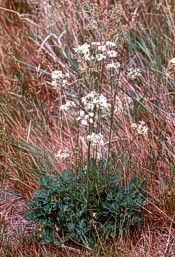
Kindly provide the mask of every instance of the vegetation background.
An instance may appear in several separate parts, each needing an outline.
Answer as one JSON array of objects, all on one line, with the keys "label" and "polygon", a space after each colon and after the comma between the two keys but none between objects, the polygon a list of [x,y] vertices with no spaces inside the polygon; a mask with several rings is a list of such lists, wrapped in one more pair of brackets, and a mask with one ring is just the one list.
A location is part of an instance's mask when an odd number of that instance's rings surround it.
[{"label": "vegetation background", "polygon": [[[174,177],[175,171],[175,67],[175,29],[175,2],[171,0],[141,0],[110,1],[104,0],[93,1],[67,0],[32,0],[18,1],[5,0],[0,2],[0,44],[0,137],[0,172],[1,176],[0,201],[0,235],[1,239],[0,246],[1,256],[79,256],[88,256],[87,252],[73,246],[62,249],[59,253],[56,247],[51,246],[47,247],[39,243],[36,233],[38,228],[30,225],[22,216],[26,208],[26,201],[32,198],[33,192],[39,188],[36,180],[42,170],[53,173],[60,172],[69,166],[74,169],[77,161],[81,160],[86,150],[83,144],[78,148],[76,138],[77,128],[72,126],[71,117],[60,114],[59,108],[64,98],[63,94],[54,90],[51,84],[51,72],[55,70],[64,68],[64,63],[69,61],[66,53],[71,52],[72,47],[93,38],[89,29],[96,25],[91,22],[91,13],[86,14],[88,4],[97,4],[99,11],[98,16],[100,23],[105,25],[112,24],[109,13],[111,6],[119,5],[122,20],[129,32],[122,62],[124,69],[121,79],[122,93],[117,98],[121,109],[114,117],[114,125],[118,128],[117,135],[113,140],[112,148],[121,174],[132,176],[136,173],[147,182],[147,206],[143,209],[144,221],[139,230],[134,231],[130,237],[126,239],[122,236],[115,242],[96,245],[94,256],[175,256],[175,181]],[[133,133],[131,126],[133,120],[137,122],[141,120],[148,125],[148,136],[138,136],[132,143]],[[125,71],[131,65],[141,70],[142,77],[134,84],[127,76]],[[74,153],[73,157],[63,161],[58,160],[55,156],[59,149],[67,148]],[[104,40],[108,37],[107,32],[113,34],[108,27],[105,32],[99,30]],[[131,99],[125,96],[133,92]]]}]

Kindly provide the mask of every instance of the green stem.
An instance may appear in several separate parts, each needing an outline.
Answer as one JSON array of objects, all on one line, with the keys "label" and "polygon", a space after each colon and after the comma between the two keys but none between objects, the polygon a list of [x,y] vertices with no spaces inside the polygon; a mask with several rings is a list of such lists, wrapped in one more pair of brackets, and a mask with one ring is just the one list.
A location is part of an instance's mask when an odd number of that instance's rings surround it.
[{"label": "green stem", "polygon": [[87,162],[86,177],[86,211],[88,210],[89,206],[89,180],[90,166],[90,151],[91,143],[89,140],[88,145],[88,151]]},{"label": "green stem", "polygon": [[[120,76],[121,72],[121,65],[120,65],[117,81],[117,82],[114,89],[114,95],[113,92],[113,85],[112,80],[110,80],[111,88],[111,97],[113,93],[113,97],[111,103],[111,108],[110,125],[109,140],[108,147],[107,164],[106,163],[107,173],[107,175],[109,179],[110,165],[110,158],[111,142],[112,138],[113,122],[114,114],[116,99],[117,92],[119,81]],[[121,59],[123,59],[124,50],[124,46],[123,46]],[[112,77],[110,73],[110,78]]]}]

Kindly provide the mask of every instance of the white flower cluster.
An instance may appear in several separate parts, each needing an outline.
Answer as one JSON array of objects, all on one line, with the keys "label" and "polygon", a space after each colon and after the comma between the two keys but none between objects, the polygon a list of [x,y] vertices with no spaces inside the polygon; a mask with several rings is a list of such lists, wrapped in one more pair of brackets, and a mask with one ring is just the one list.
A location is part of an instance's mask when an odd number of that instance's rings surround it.
[{"label": "white flower cluster", "polygon": [[55,156],[57,158],[61,159],[65,159],[69,157],[70,157],[71,153],[66,150],[59,150]]},{"label": "white flower cluster", "polygon": [[69,111],[71,107],[75,107],[77,105],[72,101],[67,101],[66,104],[60,106],[60,110],[67,111]]},{"label": "white flower cluster", "polygon": [[74,48],[74,50],[77,54],[78,53],[82,54],[85,60],[91,60],[92,58],[92,56],[90,56],[90,44],[84,43],[83,45],[79,46],[76,48]]},{"label": "white flower cluster", "polygon": [[139,121],[139,122],[137,125],[136,123],[132,123],[131,127],[134,128],[137,134],[143,134],[144,135],[148,133],[148,127],[146,126],[144,121]]},{"label": "white flower cluster", "polygon": [[84,97],[82,97],[83,110],[80,110],[77,118],[76,119],[76,120],[81,122],[82,125],[86,126],[89,124],[93,124],[94,121],[96,117],[94,112],[98,110],[104,111],[104,109],[106,109],[110,106],[107,102],[106,96],[105,98],[102,94],[99,94],[94,91],[93,91]]},{"label": "white flower cluster", "polygon": [[96,60],[99,61],[103,61],[101,60],[106,59],[106,55],[102,54],[103,53],[98,53],[96,56]]},{"label": "white flower cluster", "polygon": [[141,76],[141,72],[139,68],[133,69],[134,68],[129,68],[127,71],[127,76],[132,80],[134,80],[140,77]]},{"label": "white flower cluster", "polygon": [[91,142],[91,146],[94,147],[98,145],[103,146],[104,144],[103,135],[99,133],[100,134],[96,134],[93,132],[92,134],[87,136],[87,140]]},{"label": "white flower cluster", "polygon": [[95,107],[102,110],[103,109],[108,108],[109,104],[107,102],[107,98],[101,94],[99,94],[94,91],[90,92],[87,96],[83,97],[82,98],[82,102],[87,109],[93,111]]},{"label": "white flower cluster", "polygon": [[68,85],[68,80],[66,79],[70,77],[69,74],[70,73],[62,74],[64,73],[60,70],[55,70],[54,72],[53,70],[51,77],[52,77],[52,81],[51,85],[55,87],[59,86],[64,87]]},{"label": "white flower cluster", "polygon": [[114,42],[108,41],[106,43],[107,46],[112,47],[116,47],[116,44]]},{"label": "white flower cluster", "polygon": [[106,65],[106,66],[107,69],[118,68],[116,69],[120,68],[120,63],[118,62],[114,63],[110,63]]},{"label": "white flower cluster", "polygon": [[173,65],[175,65],[175,58],[174,58],[170,60],[170,64]]},{"label": "white flower cluster", "polygon": [[[113,49],[111,48],[116,48],[116,44],[114,42],[108,41],[104,44],[103,44],[99,42],[91,42],[91,44],[85,43],[84,44],[79,46],[76,48],[74,48],[74,50],[76,53],[80,53],[84,59],[89,61],[91,60],[102,61],[102,60],[107,58],[108,57],[110,58],[117,57],[117,52]],[[94,55],[94,51],[90,51],[95,49],[93,48],[97,49],[96,50]]]},{"label": "white flower cluster", "polygon": [[76,119],[77,121],[81,121],[81,124],[85,126],[87,126],[89,121],[90,124],[94,123],[93,122],[94,113],[93,112],[89,112],[87,115],[85,112],[86,111],[80,110],[79,115]]},{"label": "white flower cluster", "polygon": [[[86,126],[93,123],[95,119],[95,110],[100,110],[102,111],[107,108],[111,106],[107,102],[107,98],[101,94],[99,94],[94,91],[93,91],[86,96],[81,99],[82,100],[83,108],[78,112],[76,120],[81,122],[82,125]],[[67,101],[65,104],[60,106],[60,110],[63,111],[68,111],[73,107],[79,107],[72,101]]]},{"label": "white flower cluster", "polygon": [[108,51],[107,52],[107,53],[110,58],[117,57],[117,52],[114,50],[110,50]]},{"label": "white flower cluster", "polygon": [[175,66],[175,58],[172,58],[170,61],[170,65]]},{"label": "white flower cluster", "polygon": [[74,48],[75,52],[81,53],[85,55],[86,54],[88,54],[90,49],[88,48],[90,48],[90,44],[86,43],[84,43],[84,44],[79,46],[76,48]]}]

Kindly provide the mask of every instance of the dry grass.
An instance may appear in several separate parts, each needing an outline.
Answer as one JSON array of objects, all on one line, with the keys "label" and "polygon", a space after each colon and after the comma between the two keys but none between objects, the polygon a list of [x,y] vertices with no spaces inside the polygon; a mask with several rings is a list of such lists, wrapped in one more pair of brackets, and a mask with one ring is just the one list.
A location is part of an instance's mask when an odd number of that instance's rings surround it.
[{"label": "dry grass", "polygon": [[[59,115],[59,107],[65,100],[65,94],[51,87],[51,70],[62,69],[69,63],[64,46],[71,52],[72,47],[87,40],[96,41],[99,32],[104,41],[112,35],[115,25],[108,15],[111,7],[116,1],[90,1],[97,4],[102,8],[99,17],[99,24],[110,24],[109,30],[104,31],[102,26],[93,34],[89,28],[93,25],[91,15],[86,12],[85,5],[86,1],[32,1],[28,0],[24,1],[9,1],[0,1],[0,22],[2,28],[0,34],[1,43],[0,54],[1,61],[0,66],[0,160],[1,187],[0,192],[0,210],[2,246],[2,256],[77,256],[77,252],[68,248],[58,254],[54,247],[47,248],[37,242],[35,236],[31,236],[30,229],[21,215],[26,207],[26,200],[31,198],[33,191],[38,188],[36,180],[42,170],[56,174],[68,166],[75,167],[75,163],[81,162],[86,153],[86,149],[83,139],[77,142],[77,130],[74,126],[69,116]],[[136,0],[120,1],[120,12],[125,23],[131,29],[130,46],[124,49],[123,66],[122,75],[120,79],[120,93],[117,97],[118,104],[122,108],[114,118],[114,123],[118,130],[112,140],[112,149],[117,157],[117,163],[122,175],[129,171],[129,177],[138,174],[147,181],[148,204],[143,212],[145,219],[140,231],[135,231],[131,238],[125,239],[121,237],[118,241],[98,247],[94,256],[151,256],[175,256],[175,224],[174,220],[175,210],[174,206],[175,200],[174,178],[175,166],[175,136],[174,132],[175,124],[175,71],[169,66],[169,62],[175,55],[175,6],[174,1],[154,1],[144,0],[140,4]],[[149,128],[149,137],[138,137],[132,143],[133,133],[131,126],[134,117],[135,121],[144,120]],[[140,66],[142,73],[142,78],[135,86],[127,79],[126,70],[131,63],[135,67]],[[58,161],[55,157],[56,151],[66,147],[75,153],[73,158],[65,162]],[[102,82],[105,92],[109,92],[109,87],[104,78]],[[80,156],[76,145],[81,145],[83,155]],[[134,115],[130,109],[130,101],[134,104]],[[20,228],[20,232],[16,235],[16,228]],[[14,243],[14,240],[19,240],[19,244]],[[88,256],[86,253],[82,252],[82,256]],[[147,29],[142,30],[141,25]],[[75,82],[74,90],[77,90]],[[109,129],[106,124],[106,132]]]}]

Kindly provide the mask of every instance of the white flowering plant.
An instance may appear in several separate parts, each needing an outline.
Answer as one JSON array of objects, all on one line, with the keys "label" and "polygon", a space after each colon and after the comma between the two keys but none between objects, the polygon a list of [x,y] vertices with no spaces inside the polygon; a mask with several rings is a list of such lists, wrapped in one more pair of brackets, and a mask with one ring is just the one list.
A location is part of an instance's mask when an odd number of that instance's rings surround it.
[{"label": "white flowering plant", "polygon": [[[118,169],[123,172],[122,167],[118,168],[118,164],[119,154],[116,145],[121,143],[124,131],[122,137],[117,130],[120,125],[121,113],[126,116],[126,121],[128,118],[127,107],[125,107],[128,97],[132,103],[132,90],[125,85],[132,80],[132,86],[141,76],[141,71],[137,68],[124,69],[123,62],[127,62],[124,57],[126,49],[126,33],[116,37],[112,33],[107,36],[102,36],[99,41],[99,33],[95,34],[91,37],[83,39],[78,38],[71,42],[71,48],[62,46],[63,58],[59,60],[60,66],[60,70],[53,70],[51,74],[52,83],[51,81],[52,88],[57,88],[54,95],[58,110],[55,116],[61,121],[58,129],[62,129],[61,140],[66,141],[70,133],[70,149],[72,146],[73,151],[63,147],[67,142],[60,147],[56,146],[57,152],[54,156],[57,163],[71,163],[71,169],[55,178],[44,175],[39,183],[42,189],[35,195],[35,200],[30,202],[34,212],[29,212],[29,216],[38,222],[39,226],[45,229],[41,234],[45,242],[52,243],[60,245],[60,242],[70,242],[72,239],[79,243],[83,244],[87,243],[89,248],[92,241],[96,240],[98,233],[103,233],[109,229],[109,236],[113,234],[117,237],[120,232],[120,228],[125,234],[134,225],[139,223],[141,219],[141,208],[146,204],[144,191],[145,183],[137,177],[130,183],[128,174],[124,171],[123,177],[116,173]],[[141,121],[137,124],[132,124],[132,128],[136,135],[147,135],[148,129],[147,125]],[[41,198],[41,208],[37,209],[38,199]],[[134,135],[133,141],[139,138]],[[122,21],[117,18],[118,25]],[[44,208],[44,214],[42,214],[42,208]],[[116,148],[117,153],[113,154]],[[126,111],[122,113],[123,108]]]},{"label": "white flowering plant", "polygon": [[[78,172],[75,177],[71,170],[63,174],[58,180],[45,176],[39,182],[42,189],[35,194],[35,199],[29,203],[33,207],[33,212],[28,212],[28,216],[39,223],[42,228],[41,235],[44,241],[50,243],[60,244],[58,237],[64,242],[68,242],[72,239],[79,243],[83,243],[87,239],[90,247],[90,240],[95,240],[96,235],[90,232],[102,233],[105,228],[110,226],[110,233],[119,234],[120,226],[124,232],[133,225],[138,223],[141,219],[140,214],[135,215],[136,211],[140,212],[142,206],[146,204],[143,189],[145,184],[137,178],[130,184],[125,180],[125,188],[119,183],[120,179],[116,175],[111,172],[111,148],[113,129],[113,123],[116,113],[116,104],[118,83],[120,76],[121,64],[117,59],[118,55],[116,43],[110,41],[102,42],[85,43],[74,48],[74,52],[82,58],[81,65],[83,65],[84,73],[80,72],[78,75],[79,79],[77,83],[79,86],[79,91],[74,91],[70,94],[66,87],[70,78],[69,73],[63,73],[61,70],[52,72],[53,85],[61,84],[60,88],[64,88],[64,95],[67,101],[59,107],[60,113],[69,114],[79,126],[79,128],[84,135],[87,152],[84,169],[80,171],[78,165],[76,169]],[[110,81],[110,92],[105,92],[101,85],[103,67],[112,78]],[[73,153],[65,149],[60,149],[55,155],[56,160],[65,161],[73,157]],[[148,128],[142,120],[137,124],[133,123],[131,126],[137,134],[147,135]],[[108,121],[103,119],[107,114],[110,118],[109,127],[109,135],[104,134],[103,123]],[[140,75],[140,70],[137,69],[133,71],[129,70],[127,74],[133,80]],[[38,198],[43,206],[49,206],[45,210],[44,214],[41,214],[43,207],[38,209]],[[100,225],[94,230],[92,226],[92,222],[96,222]],[[81,93],[84,87],[89,84],[89,90],[84,91],[84,96]],[[115,83],[113,80],[115,73],[118,79]],[[108,149],[104,155],[105,144]]]},{"label": "white flowering plant", "polygon": [[[0,174],[1,180],[0,198],[1,256],[38,256],[42,255],[49,256],[59,255],[64,256],[132,256],[148,255],[173,256],[175,244],[174,226],[175,200],[175,68],[175,0],[163,1],[75,0],[35,0],[19,1],[1,1],[1,58],[0,123]],[[35,226],[20,217],[24,200],[32,196],[32,192],[40,187],[41,191],[33,195],[33,212],[37,217]],[[45,246],[39,242],[49,243],[53,235],[53,242],[63,249]],[[9,186],[18,200],[9,199],[7,205]],[[139,197],[148,199],[148,207],[138,201]],[[142,190],[138,188],[145,179],[148,186]],[[43,185],[36,179],[44,174],[45,178]],[[161,240],[161,230],[167,239]],[[65,176],[64,169],[71,171]],[[133,182],[138,177],[139,185]],[[161,221],[157,227],[157,220]],[[127,231],[130,236],[126,238]],[[136,244],[137,238],[141,239]],[[143,250],[143,240],[145,245]]]}]

